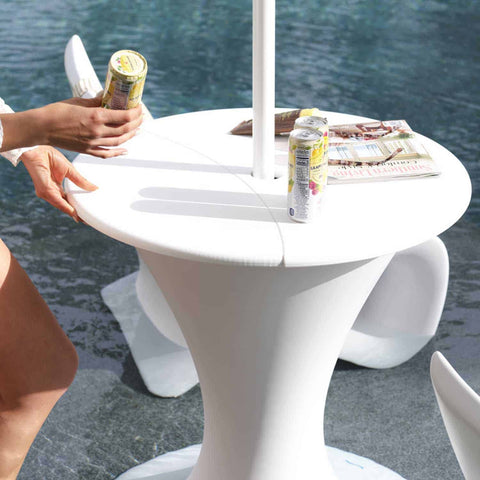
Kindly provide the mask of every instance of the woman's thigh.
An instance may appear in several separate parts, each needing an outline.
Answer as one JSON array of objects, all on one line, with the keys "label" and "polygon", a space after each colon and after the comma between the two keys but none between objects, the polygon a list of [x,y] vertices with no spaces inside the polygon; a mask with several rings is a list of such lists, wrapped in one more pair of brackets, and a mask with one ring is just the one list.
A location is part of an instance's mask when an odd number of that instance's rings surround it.
[{"label": "woman's thigh", "polygon": [[53,314],[23,269],[4,243],[0,239],[0,393],[5,401],[26,395],[55,390],[64,390],[71,383],[77,364],[77,356],[73,346],[61,328]]}]

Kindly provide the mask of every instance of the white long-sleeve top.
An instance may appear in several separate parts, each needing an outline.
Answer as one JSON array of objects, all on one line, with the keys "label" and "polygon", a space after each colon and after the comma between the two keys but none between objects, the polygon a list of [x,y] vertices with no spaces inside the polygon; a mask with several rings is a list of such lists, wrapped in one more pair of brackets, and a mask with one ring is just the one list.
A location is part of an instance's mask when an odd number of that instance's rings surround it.
[{"label": "white long-sleeve top", "polygon": [[[31,147],[29,148],[22,148],[1,152],[0,154],[8,160],[15,166],[18,164],[20,156],[26,151],[30,150],[36,147]],[[0,114],[9,113],[15,113],[4,101],[0,96]],[[0,148],[3,144],[3,127],[0,119]]]}]

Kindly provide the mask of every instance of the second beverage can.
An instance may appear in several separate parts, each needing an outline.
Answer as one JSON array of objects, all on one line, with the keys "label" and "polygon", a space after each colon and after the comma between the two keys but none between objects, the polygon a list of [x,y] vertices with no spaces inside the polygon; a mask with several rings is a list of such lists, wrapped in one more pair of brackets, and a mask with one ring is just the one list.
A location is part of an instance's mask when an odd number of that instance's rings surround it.
[{"label": "second beverage can", "polygon": [[300,222],[310,222],[314,221],[318,204],[326,185],[328,169],[328,127],[322,131],[309,128],[297,128],[290,133],[289,142],[289,176],[287,202],[287,209],[289,217],[293,220]]}]

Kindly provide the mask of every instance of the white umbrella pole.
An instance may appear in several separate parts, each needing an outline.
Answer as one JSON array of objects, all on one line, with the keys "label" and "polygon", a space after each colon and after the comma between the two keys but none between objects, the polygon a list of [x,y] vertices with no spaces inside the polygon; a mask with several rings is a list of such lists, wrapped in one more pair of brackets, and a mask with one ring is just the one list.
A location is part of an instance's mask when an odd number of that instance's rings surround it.
[{"label": "white umbrella pole", "polygon": [[253,0],[253,126],[253,176],[259,179],[270,180],[274,178],[275,144],[274,140],[275,78],[275,0]]}]

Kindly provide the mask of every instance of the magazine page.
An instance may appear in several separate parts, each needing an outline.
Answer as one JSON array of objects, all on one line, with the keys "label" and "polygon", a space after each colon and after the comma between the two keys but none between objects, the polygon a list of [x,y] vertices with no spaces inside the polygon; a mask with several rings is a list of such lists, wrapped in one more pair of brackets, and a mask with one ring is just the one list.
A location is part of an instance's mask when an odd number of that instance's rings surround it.
[{"label": "magazine page", "polygon": [[339,183],[361,181],[368,181],[437,175],[440,173],[435,163],[419,139],[411,129],[405,120],[392,120],[330,126],[329,139],[329,183]]}]

